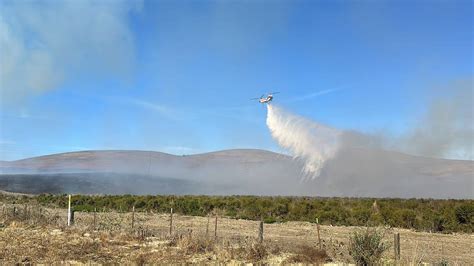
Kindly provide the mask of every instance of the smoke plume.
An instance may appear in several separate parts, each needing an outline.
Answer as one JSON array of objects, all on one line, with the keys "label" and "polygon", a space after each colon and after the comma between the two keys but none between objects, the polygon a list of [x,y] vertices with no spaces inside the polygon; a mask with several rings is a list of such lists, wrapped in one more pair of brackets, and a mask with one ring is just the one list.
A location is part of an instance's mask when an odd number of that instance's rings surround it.
[{"label": "smoke plume", "polygon": [[[429,106],[424,116],[416,119],[417,125],[398,136],[391,135],[389,132],[365,133],[352,130],[343,130],[332,128],[290,113],[282,108],[268,104],[267,125],[274,139],[295,158],[300,159],[304,165],[303,171],[306,177],[314,178],[320,175],[322,169],[329,160],[333,159],[352,149],[363,149],[377,151],[394,151],[414,155],[436,158],[473,160],[474,139],[473,112],[472,106],[473,100],[473,79],[468,79],[449,84],[450,93],[434,100]],[[378,166],[392,163],[389,158],[375,156],[369,160],[378,162],[370,165],[373,170]],[[353,158],[348,161],[356,161],[362,158]],[[341,165],[338,167],[345,167],[348,165]],[[343,164],[348,164],[347,159]]]},{"label": "smoke plume", "polygon": [[402,151],[411,154],[431,157],[473,160],[474,146],[474,111],[473,107],[474,97],[474,79],[471,78],[450,83],[442,88],[450,93],[442,98],[436,99],[430,104],[425,114],[416,120],[417,126],[412,129],[403,136],[395,143],[394,148],[401,147]]},{"label": "smoke plume", "polygon": [[323,125],[296,115],[292,114],[281,108],[273,105],[267,104],[268,111],[267,116],[267,125],[270,130],[272,136],[278,143],[282,147],[287,150],[297,159],[301,159],[304,163],[303,173],[305,177],[315,178],[319,175],[322,168],[327,160],[334,158],[340,146],[340,141],[341,131]]},{"label": "smoke plume", "polygon": [[134,64],[134,36],[128,24],[128,17],[131,12],[139,11],[142,5],[141,1],[134,1],[130,3],[123,1],[109,1],[87,0],[83,1],[2,1],[0,5],[0,56],[1,60],[0,69],[0,98],[1,104],[14,103],[35,95],[60,87],[63,83],[83,75],[92,77],[106,75],[118,76],[122,77],[131,72]]}]

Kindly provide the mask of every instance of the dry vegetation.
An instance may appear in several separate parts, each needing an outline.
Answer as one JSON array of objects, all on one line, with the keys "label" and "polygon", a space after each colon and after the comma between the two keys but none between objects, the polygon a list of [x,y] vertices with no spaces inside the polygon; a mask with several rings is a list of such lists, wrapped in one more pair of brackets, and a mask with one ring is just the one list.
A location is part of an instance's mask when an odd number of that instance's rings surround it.
[{"label": "dry vegetation", "polygon": [[[1,207],[0,230],[0,262],[5,263],[127,263],[144,264],[156,262],[165,263],[199,262],[250,263],[266,263],[270,264],[289,263],[320,264],[329,262],[354,263],[353,259],[349,253],[350,237],[359,228],[351,227],[321,226],[321,235],[322,249],[318,247],[315,223],[295,222],[265,224],[263,244],[257,240],[259,223],[254,221],[218,218],[217,238],[214,237],[214,218],[173,215],[173,233],[169,235],[169,214],[163,214],[136,212],[134,220],[134,228],[131,227],[132,213],[103,212],[95,214],[76,212],[74,226],[66,227],[66,210],[46,208],[35,205],[20,205],[6,204]],[[416,232],[403,229],[383,229],[388,243],[396,230],[401,234],[402,264],[433,263],[448,262],[453,265],[473,265],[474,257],[472,253],[473,235],[465,234],[436,234]],[[381,262],[393,264],[393,250],[389,249],[383,253]]]}]

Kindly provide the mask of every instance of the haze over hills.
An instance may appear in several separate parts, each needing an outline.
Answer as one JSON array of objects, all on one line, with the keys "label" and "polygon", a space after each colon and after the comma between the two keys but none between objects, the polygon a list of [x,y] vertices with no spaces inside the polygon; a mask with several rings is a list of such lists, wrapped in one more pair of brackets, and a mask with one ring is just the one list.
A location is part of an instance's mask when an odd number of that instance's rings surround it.
[{"label": "haze over hills", "polygon": [[454,198],[474,198],[473,185],[474,162],[470,161],[438,159],[419,157],[393,152],[371,149],[353,148],[339,151],[338,155],[327,163],[321,171],[321,175],[313,180],[304,180],[302,172],[302,162],[289,156],[263,150],[228,150],[194,155],[178,156],[159,152],[145,151],[83,151],[49,155],[8,162],[0,162],[0,190],[29,193],[136,194],[196,194],[229,195],[239,194],[268,195],[344,196],[349,197]]}]

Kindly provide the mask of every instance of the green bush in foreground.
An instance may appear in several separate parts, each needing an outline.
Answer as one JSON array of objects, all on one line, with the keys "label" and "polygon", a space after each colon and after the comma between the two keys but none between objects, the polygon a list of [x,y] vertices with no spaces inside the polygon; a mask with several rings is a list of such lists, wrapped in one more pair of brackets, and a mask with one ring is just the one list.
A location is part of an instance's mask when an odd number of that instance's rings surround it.
[{"label": "green bush in foreground", "polygon": [[383,241],[383,233],[374,228],[374,229],[367,228],[365,231],[360,231],[356,232],[352,235],[350,239],[349,252],[352,257],[357,265],[378,265],[383,254],[389,247],[388,243]]}]

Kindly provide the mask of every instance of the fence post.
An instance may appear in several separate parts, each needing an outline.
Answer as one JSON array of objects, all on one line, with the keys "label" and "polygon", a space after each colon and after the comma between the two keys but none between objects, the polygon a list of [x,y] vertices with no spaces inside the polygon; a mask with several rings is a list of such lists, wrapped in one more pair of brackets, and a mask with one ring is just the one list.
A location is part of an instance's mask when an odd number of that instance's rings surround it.
[{"label": "fence post", "polygon": [[259,224],[259,242],[262,243],[263,241],[263,236],[264,224],[262,219]]},{"label": "fence post", "polygon": [[94,208],[93,221],[93,230],[96,230],[96,216],[97,208]]},{"label": "fence post", "polygon": [[320,231],[319,220],[320,219],[316,218],[317,230],[317,234],[318,238],[319,248],[322,249],[322,245],[320,235]]},{"label": "fence post", "polygon": [[71,226],[72,225],[71,223],[72,217],[71,202],[71,195],[68,195],[68,206],[67,221],[67,226]]},{"label": "fence post", "polygon": [[135,214],[135,207],[133,204],[132,209],[132,214],[131,227],[133,230],[134,226]]},{"label": "fence post", "polygon": [[206,237],[207,239],[209,235],[209,231],[210,219],[210,215],[208,212],[208,216],[206,230]]},{"label": "fence post", "polygon": [[215,232],[214,236],[216,240],[217,238],[217,229],[218,217],[216,213],[215,220],[215,227],[214,234]]},{"label": "fence post", "polygon": [[71,216],[70,224],[71,226],[74,225],[75,221],[75,212],[74,208],[71,209],[71,213],[70,218]]},{"label": "fence post", "polygon": [[172,234],[173,218],[173,208],[171,208],[170,213],[170,226],[169,233],[171,237]]},{"label": "fence post", "polygon": [[394,246],[395,260],[400,260],[400,235],[399,233],[395,233],[394,236]]}]

